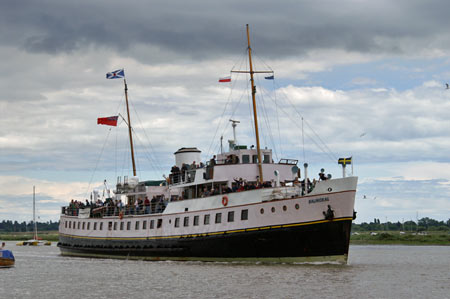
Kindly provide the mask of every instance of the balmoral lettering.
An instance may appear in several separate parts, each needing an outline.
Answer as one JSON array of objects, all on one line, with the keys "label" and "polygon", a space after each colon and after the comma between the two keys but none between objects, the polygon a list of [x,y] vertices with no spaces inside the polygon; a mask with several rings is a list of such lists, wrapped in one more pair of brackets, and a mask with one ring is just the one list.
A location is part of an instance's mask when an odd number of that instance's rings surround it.
[{"label": "balmoral lettering", "polygon": [[309,200],[309,204],[316,203],[320,202],[329,201],[329,198],[327,197],[320,197],[322,198],[318,198]]}]

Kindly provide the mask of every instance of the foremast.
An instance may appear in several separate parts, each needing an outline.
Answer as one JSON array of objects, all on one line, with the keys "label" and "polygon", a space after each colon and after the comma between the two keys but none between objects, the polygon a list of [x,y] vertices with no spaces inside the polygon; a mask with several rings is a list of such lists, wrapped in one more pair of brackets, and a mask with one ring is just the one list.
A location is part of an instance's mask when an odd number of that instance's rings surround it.
[{"label": "foremast", "polygon": [[131,155],[133,171],[133,176],[136,176],[136,169],[135,162],[134,151],[132,135],[132,131],[130,119],[129,105],[128,102],[128,95],[127,91],[128,91],[126,80],[124,77],[124,85],[126,104],[127,111],[128,125],[129,134],[130,144]]}]

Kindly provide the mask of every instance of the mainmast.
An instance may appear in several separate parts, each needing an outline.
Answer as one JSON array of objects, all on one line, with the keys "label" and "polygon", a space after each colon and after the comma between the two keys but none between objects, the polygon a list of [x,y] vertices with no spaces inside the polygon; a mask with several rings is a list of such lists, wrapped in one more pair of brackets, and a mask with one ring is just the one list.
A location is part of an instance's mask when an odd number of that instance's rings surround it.
[{"label": "mainmast", "polygon": [[136,176],[136,170],[134,154],[134,150],[132,136],[132,132],[130,119],[130,115],[128,102],[128,98],[127,89],[128,91],[126,80],[124,77],[124,84],[125,94],[127,113],[128,123],[129,135],[130,143],[131,155],[133,171],[133,176]]},{"label": "mainmast", "polygon": [[254,116],[254,122],[255,128],[256,142],[258,161],[259,176],[259,180],[262,185],[263,182],[263,178],[262,163],[260,145],[259,137],[258,124],[257,116],[256,101],[255,96],[256,98],[256,87],[254,81],[254,73],[252,63],[251,49],[250,42],[249,27],[247,23],[246,26],[248,44],[248,47],[249,63],[252,91],[251,93],[252,95],[253,110]]}]

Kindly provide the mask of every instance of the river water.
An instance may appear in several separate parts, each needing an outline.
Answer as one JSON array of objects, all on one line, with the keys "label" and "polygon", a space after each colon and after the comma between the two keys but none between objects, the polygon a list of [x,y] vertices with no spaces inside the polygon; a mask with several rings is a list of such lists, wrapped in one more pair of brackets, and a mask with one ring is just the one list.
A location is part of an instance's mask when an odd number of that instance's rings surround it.
[{"label": "river water", "polygon": [[0,298],[173,298],[450,298],[450,247],[440,246],[350,246],[349,265],[321,264],[256,264],[188,262],[153,262],[63,257],[59,255],[59,250],[56,246],[28,247],[15,246],[15,242],[7,242],[7,249],[12,250],[16,258],[15,268],[0,269]]}]

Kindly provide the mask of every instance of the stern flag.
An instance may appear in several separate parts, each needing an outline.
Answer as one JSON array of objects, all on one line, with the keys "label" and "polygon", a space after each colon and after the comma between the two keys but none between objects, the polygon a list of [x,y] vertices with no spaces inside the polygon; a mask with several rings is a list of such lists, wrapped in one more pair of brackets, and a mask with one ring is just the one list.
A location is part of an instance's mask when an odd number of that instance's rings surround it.
[{"label": "stern flag", "polygon": [[352,157],[348,157],[350,158],[339,158],[338,160],[338,164],[345,166],[348,164],[352,164]]},{"label": "stern flag", "polygon": [[106,74],[106,79],[112,79],[123,78],[125,77],[124,70],[125,69],[121,69],[111,72],[110,72]]},{"label": "stern flag", "polygon": [[231,77],[229,76],[227,77],[219,78],[219,82],[222,83],[227,82],[231,82]]},{"label": "stern flag", "polygon": [[270,75],[272,76],[265,77],[266,80],[274,80],[274,75]]},{"label": "stern flag", "polygon": [[118,116],[113,116],[109,117],[99,118],[98,117],[97,124],[113,126],[117,126],[117,124]]}]

